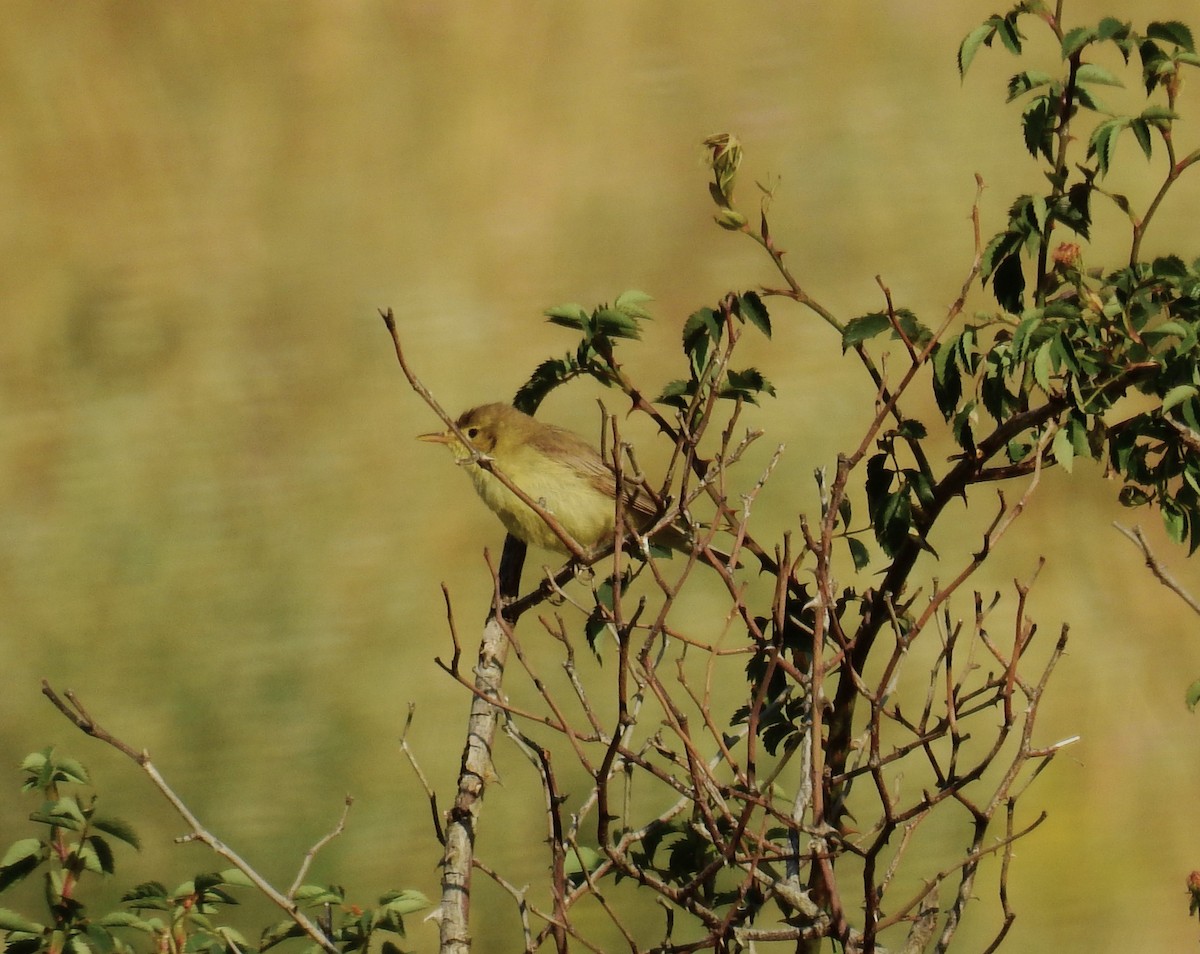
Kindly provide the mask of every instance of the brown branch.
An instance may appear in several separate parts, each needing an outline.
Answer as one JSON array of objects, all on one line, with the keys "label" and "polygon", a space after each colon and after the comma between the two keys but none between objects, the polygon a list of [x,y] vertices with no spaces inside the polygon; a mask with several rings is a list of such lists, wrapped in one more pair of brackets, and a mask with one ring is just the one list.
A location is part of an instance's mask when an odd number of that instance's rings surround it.
[{"label": "brown branch", "polygon": [[1182,599],[1194,613],[1200,614],[1200,602],[1182,586],[1153,552],[1140,526],[1135,525],[1131,529],[1114,522],[1113,526],[1136,545],[1141,551],[1147,567],[1156,579]]}]

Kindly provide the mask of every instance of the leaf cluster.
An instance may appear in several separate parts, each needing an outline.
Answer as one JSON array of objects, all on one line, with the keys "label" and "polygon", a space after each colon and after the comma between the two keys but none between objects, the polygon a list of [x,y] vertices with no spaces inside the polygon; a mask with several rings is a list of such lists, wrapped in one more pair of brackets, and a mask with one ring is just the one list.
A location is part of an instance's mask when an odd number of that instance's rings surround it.
[{"label": "leaf cluster", "polygon": [[[12,842],[0,860],[0,892],[41,870],[48,917],[39,919],[0,907],[0,932],[5,932],[4,950],[17,954],[36,954],[45,950],[57,954],[131,954],[138,949],[126,939],[128,934],[144,936],[148,950],[170,953],[235,954],[254,948],[265,950],[287,939],[307,936],[291,918],[266,929],[256,946],[219,916],[239,902],[232,891],[253,886],[251,880],[238,868],[201,873],[171,889],[157,880],[143,882],[123,893],[118,909],[94,916],[81,899],[80,886],[84,876],[115,874],[113,841],[139,849],[139,839],[130,824],[96,812],[97,797],[65,790],[91,784],[85,766],[50,747],[29,755],[22,761],[23,791],[41,793],[42,803],[28,816],[42,833]],[[346,903],[340,886],[301,885],[292,895],[297,908],[318,910],[329,942],[342,951],[366,951],[373,937],[380,937],[380,951],[400,954],[389,935],[404,937],[404,915],[428,906],[428,900],[415,891],[393,892],[381,898],[377,907],[364,909]],[[308,951],[321,950],[310,941]],[[335,924],[332,912],[340,914]]]}]

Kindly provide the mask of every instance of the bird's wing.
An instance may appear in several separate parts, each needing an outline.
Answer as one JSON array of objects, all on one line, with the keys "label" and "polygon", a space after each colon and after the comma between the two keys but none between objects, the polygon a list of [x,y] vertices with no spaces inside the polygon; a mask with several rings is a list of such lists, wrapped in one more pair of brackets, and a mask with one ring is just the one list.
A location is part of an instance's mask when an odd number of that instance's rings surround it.
[{"label": "bird's wing", "polygon": [[[569,430],[548,425],[546,429],[554,429],[559,446],[569,445],[574,463],[590,483],[609,498],[616,498],[616,476],[611,465],[585,440]],[[660,513],[647,493],[640,491],[626,480],[626,507],[638,515],[647,518],[657,517]]]}]

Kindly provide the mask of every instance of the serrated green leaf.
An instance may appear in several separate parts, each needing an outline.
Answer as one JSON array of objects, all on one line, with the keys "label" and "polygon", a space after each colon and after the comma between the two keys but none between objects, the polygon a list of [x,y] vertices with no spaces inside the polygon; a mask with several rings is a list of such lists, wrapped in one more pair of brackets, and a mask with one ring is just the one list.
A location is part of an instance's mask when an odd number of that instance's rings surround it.
[{"label": "serrated green leaf", "polygon": [[718,395],[724,398],[734,398],[741,397],[753,403],[757,403],[757,395],[764,393],[775,396],[776,392],[772,384],[762,374],[758,369],[751,368],[740,370],[729,370],[726,375],[725,382]]},{"label": "serrated green leaf", "polygon": [[1053,362],[1053,341],[1047,341],[1038,350],[1035,355],[1033,364],[1034,380],[1044,393],[1049,394],[1051,389],[1050,378],[1054,369]]},{"label": "serrated green leaf", "polygon": [[1067,32],[1063,37],[1061,45],[1062,58],[1067,59],[1100,37],[1096,28],[1086,27],[1077,27]]},{"label": "serrated green leaf", "polygon": [[653,403],[662,404],[682,409],[686,409],[695,391],[696,385],[695,381],[687,381],[677,380],[668,383]]},{"label": "serrated green leaf", "polygon": [[1171,122],[1178,119],[1179,115],[1176,111],[1164,106],[1149,106],[1139,114],[1139,118],[1153,125],[1163,128],[1168,128]]},{"label": "serrated green leaf", "polygon": [[[401,915],[413,913],[424,909],[430,906],[431,902],[423,893],[410,889],[400,891],[391,892],[380,899],[380,905]],[[569,856],[566,864],[570,865]]]},{"label": "serrated green leaf", "polygon": [[293,894],[293,898],[299,905],[306,906],[332,904],[341,904],[344,899],[343,894],[330,887],[318,885],[300,885]]},{"label": "serrated green leaf", "polygon": [[1032,90],[1048,85],[1052,82],[1052,77],[1047,73],[1036,70],[1028,70],[1013,75],[1008,82],[1007,103]]},{"label": "serrated green leaf", "polygon": [[43,935],[47,929],[43,924],[30,920],[17,912],[4,908],[0,908],[0,930],[18,932],[36,935]]},{"label": "serrated green leaf", "polygon": [[637,319],[622,311],[614,308],[602,308],[595,313],[594,318],[598,330],[605,334],[613,337],[629,339],[639,339],[641,335],[641,329]]},{"label": "serrated green leaf", "polygon": [[144,919],[131,912],[112,912],[100,918],[99,923],[103,926],[109,928],[121,927],[134,929],[149,934],[155,933],[156,927],[155,921]]},{"label": "serrated green leaf", "polygon": [[853,537],[847,537],[846,541],[848,545],[853,563],[856,571],[861,571],[869,565],[870,561],[870,556],[867,547],[859,540]]},{"label": "serrated green leaf", "polygon": [[1022,110],[1022,129],[1024,142],[1028,152],[1036,158],[1040,154],[1050,160],[1053,147],[1053,133],[1057,122],[1053,105],[1047,96],[1037,96]]},{"label": "serrated green leaf", "polygon": [[1185,514],[1171,502],[1163,499],[1161,511],[1165,529],[1171,539],[1177,543],[1181,543],[1187,538],[1187,522]]},{"label": "serrated green leaf", "polygon": [[1187,400],[1196,396],[1200,392],[1200,388],[1194,385],[1188,384],[1176,386],[1167,391],[1163,398],[1161,410],[1164,414],[1177,405]]},{"label": "serrated green leaf", "polygon": [[563,305],[553,306],[545,310],[544,314],[551,322],[562,326],[582,330],[588,322],[588,313],[580,304],[568,303]]},{"label": "serrated green leaf", "polygon": [[1097,32],[1098,39],[1106,41],[1119,39],[1128,35],[1129,31],[1129,24],[1112,17],[1104,17],[1099,24]]},{"label": "serrated green leaf", "polygon": [[993,294],[1000,306],[1010,313],[1019,314],[1023,309],[1023,294],[1025,287],[1025,279],[1019,255],[1015,253],[1000,262],[991,277]]},{"label": "serrated green leaf", "polygon": [[63,828],[73,831],[81,831],[86,825],[86,819],[75,798],[68,796],[57,800],[44,802],[39,810],[31,813],[29,817],[33,821]]},{"label": "serrated green leaf", "polygon": [[620,294],[614,302],[614,308],[638,320],[653,320],[648,310],[641,307],[644,303],[653,301],[652,297],[645,293],[637,290],[631,289]]},{"label": "serrated green leaf", "polygon": [[989,45],[996,32],[996,26],[989,21],[977,26],[968,33],[961,43],[957,55],[957,60],[960,77],[964,76],[980,46],[986,43]]},{"label": "serrated green leaf", "polygon": [[1089,141],[1088,154],[1096,156],[1099,174],[1103,177],[1108,173],[1114,156],[1118,134],[1129,122],[1128,117],[1119,117],[1099,124],[1093,131]]},{"label": "serrated green leaf", "polygon": [[0,863],[0,892],[22,880],[39,867],[49,857],[49,848],[37,839],[22,839],[11,845]]},{"label": "serrated green leaf", "polygon": [[1022,42],[1023,38],[1018,29],[1016,23],[1018,11],[1013,11],[1001,19],[993,16],[992,20],[996,21],[996,34],[1009,52],[1018,56],[1022,51]]},{"label": "serrated green leaf", "polygon": [[1076,74],[1077,82],[1093,83],[1103,85],[1118,87],[1124,87],[1123,82],[1114,74],[1099,65],[1091,63],[1080,64]]},{"label": "serrated green leaf", "polygon": [[842,337],[842,348],[844,352],[855,346],[873,338],[886,331],[891,330],[891,324],[887,314],[882,312],[875,312],[852,319],[844,326]]},{"label": "serrated green leaf", "polygon": [[771,323],[768,311],[760,296],[755,291],[748,291],[738,297],[738,311],[742,318],[746,320],[768,338],[772,335]]},{"label": "serrated green leaf", "polygon": [[91,827],[114,837],[136,849],[140,849],[140,842],[137,835],[130,825],[120,819],[106,816],[93,816],[91,820]]},{"label": "serrated green leaf", "polygon": [[106,873],[111,874],[114,870],[114,860],[112,850],[105,839],[99,836],[94,835],[88,837],[83,844],[77,849],[77,856],[87,869],[96,873]]},{"label": "serrated green leaf", "polygon": [[304,930],[293,920],[287,919],[265,928],[261,936],[259,944],[259,950],[264,951],[290,938],[305,936]]},{"label": "serrated green leaf", "polygon": [[1060,427],[1055,434],[1050,446],[1054,457],[1058,464],[1069,474],[1073,469],[1074,447],[1071,437],[1066,427]]},{"label": "serrated green leaf", "polygon": [[166,901],[169,896],[165,885],[157,881],[148,881],[139,884],[125,893],[120,901],[136,905],[144,901]]},{"label": "serrated green leaf", "polygon": [[1150,23],[1147,28],[1146,35],[1151,38],[1168,42],[1180,47],[1189,52],[1195,52],[1193,38],[1190,28],[1184,23],[1177,21],[1156,21]]},{"label": "serrated green leaf", "polygon": [[1146,158],[1149,159],[1152,157],[1152,141],[1149,126],[1144,120],[1139,118],[1131,121],[1129,127],[1133,133]]},{"label": "serrated green leaf", "polygon": [[31,858],[40,859],[45,856],[47,849],[41,840],[34,838],[25,838],[17,841],[10,845],[0,862],[0,868],[7,868],[17,863]]}]

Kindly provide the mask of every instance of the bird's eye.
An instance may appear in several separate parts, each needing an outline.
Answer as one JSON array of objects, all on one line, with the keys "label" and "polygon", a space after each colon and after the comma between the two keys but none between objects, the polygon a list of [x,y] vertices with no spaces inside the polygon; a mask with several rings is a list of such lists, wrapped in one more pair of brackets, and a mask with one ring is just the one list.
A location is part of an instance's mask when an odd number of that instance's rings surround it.
[{"label": "bird's eye", "polygon": [[478,427],[474,426],[467,428],[465,432],[467,437],[473,439],[478,435],[479,431]]}]

